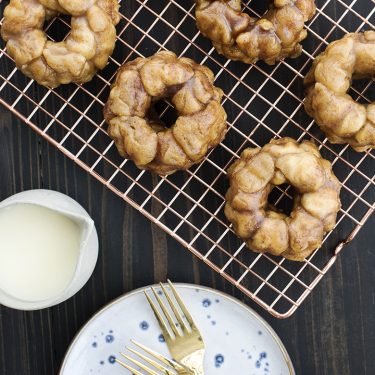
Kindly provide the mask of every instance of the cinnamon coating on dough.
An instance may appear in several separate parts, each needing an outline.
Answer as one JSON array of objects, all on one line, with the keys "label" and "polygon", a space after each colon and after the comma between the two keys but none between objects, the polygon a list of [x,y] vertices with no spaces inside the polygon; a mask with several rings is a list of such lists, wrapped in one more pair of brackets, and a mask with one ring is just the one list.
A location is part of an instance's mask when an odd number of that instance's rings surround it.
[{"label": "cinnamon coating on dough", "polygon": [[[187,58],[179,58],[171,51],[160,52],[149,58],[138,58],[122,66],[119,70],[104,110],[105,119],[109,125],[108,133],[114,141],[121,156],[132,159],[139,168],[153,171],[160,175],[167,175],[179,170],[183,170],[203,160],[207,152],[223,140],[226,130],[226,114],[220,103],[223,95],[222,89],[213,86],[214,76],[211,70]],[[153,103],[164,98],[170,99],[171,104],[175,107],[178,117],[175,123],[169,129],[161,122],[153,109]]]},{"label": "cinnamon coating on dough", "polygon": [[[18,68],[26,75],[44,86],[53,87],[72,82],[82,83],[91,80],[98,69],[104,68],[115,46],[116,34],[115,26],[119,21],[118,4],[117,0],[87,0],[79,1],[57,0],[11,0],[9,4],[4,11],[4,19],[1,31],[1,36],[7,43],[7,51],[14,60]],[[47,20],[61,13],[71,15],[71,32],[65,40],[60,42],[53,42],[49,40],[43,30],[43,25]]]},{"label": "cinnamon coating on dough", "polygon": [[315,13],[316,9],[314,0],[273,0],[267,13],[259,20],[241,11],[241,0],[196,0],[196,13],[197,25],[202,34],[212,40],[214,46],[219,53],[233,60],[239,60],[245,63],[253,63],[259,60],[264,60],[267,64],[272,64],[286,57],[298,57],[303,49],[299,43],[306,38],[307,32],[304,28],[304,23],[311,19]]},{"label": "cinnamon coating on dough", "polygon": [[368,31],[363,33],[352,33],[330,44],[323,53],[316,58],[310,71],[305,78],[306,92],[305,108],[309,115],[313,117],[322,130],[332,143],[349,143],[356,151],[364,151],[370,148],[375,148],[375,103],[363,104],[356,102],[347,94],[353,79],[375,78],[375,31]]},{"label": "cinnamon coating on dough", "polygon": [[[332,229],[336,222],[336,215],[341,206],[339,197],[340,189],[340,184],[332,171],[330,162],[322,158],[316,146],[312,142],[306,141],[299,143],[290,138],[284,138],[273,141],[261,148],[249,149],[244,150],[240,159],[233,163],[228,170],[230,187],[226,195],[225,215],[232,224],[237,235],[244,240],[249,248],[255,252],[266,253],[282,256],[291,260],[302,261],[321,245],[324,234]],[[270,192],[274,187],[286,183],[292,185],[296,192],[294,199],[294,207],[289,217],[269,205],[267,200]]]}]

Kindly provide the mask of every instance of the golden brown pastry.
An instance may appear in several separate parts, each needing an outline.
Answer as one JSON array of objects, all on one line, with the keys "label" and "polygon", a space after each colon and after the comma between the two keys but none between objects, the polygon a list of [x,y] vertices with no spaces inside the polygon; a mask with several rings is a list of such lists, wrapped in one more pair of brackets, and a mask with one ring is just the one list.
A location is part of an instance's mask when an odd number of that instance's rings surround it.
[{"label": "golden brown pastry", "polygon": [[[223,140],[226,130],[226,114],[220,103],[223,95],[222,89],[213,86],[214,76],[210,69],[187,58],[178,58],[173,52],[165,51],[156,54],[149,58],[138,58],[126,64],[119,69],[115,82],[111,89],[109,99],[105,106],[104,113],[105,118],[109,125],[108,132],[113,139],[121,156],[132,159],[139,168],[150,170],[161,175],[167,175],[179,170],[183,170],[202,160],[208,151]],[[174,125],[168,128],[159,120],[152,108],[153,103],[164,98],[170,99],[177,112],[178,117]]]},{"label": "golden brown pastry", "polygon": [[[79,1],[57,0],[11,0],[9,4],[4,11],[4,19],[1,31],[2,38],[7,42],[7,51],[14,60],[18,68],[26,75],[41,84],[49,87],[53,87],[72,82],[82,83],[91,80],[98,69],[104,68],[115,46],[116,34],[115,26],[119,21],[118,4],[117,0],[87,0]],[[53,42],[48,40],[43,30],[43,26],[46,20],[58,15],[59,13],[71,15],[71,31],[68,37],[63,42]]]},{"label": "golden brown pastry", "polygon": [[[247,246],[255,252],[268,253],[284,257],[293,260],[302,261],[321,245],[325,233],[333,228],[336,222],[336,215],[341,206],[339,197],[340,189],[340,184],[332,171],[330,162],[322,158],[316,146],[312,142],[306,141],[299,143],[289,137],[273,140],[262,148],[247,149],[241,154],[241,158],[232,164],[228,170],[228,174],[230,181],[230,187],[226,195],[225,215],[232,224],[237,235],[245,241]],[[293,209],[289,217],[278,211],[267,202],[268,196],[273,187],[287,183],[292,185],[296,191]]]},{"label": "golden brown pastry", "polygon": [[247,14],[241,12],[241,0],[196,0],[196,13],[197,25],[202,34],[212,40],[214,46],[218,52],[233,60],[240,60],[246,63],[253,63],[259,60],[264,60],[267,64],[272,64],[286,57],[298,57],[303,49],[299,43],[306,38],[307,32],[304,28],[304,23],[311,19],[315,13],[316,9],[314,0],[273,0],[268,11],[262,18],[258,19],[251,17]]},{"label": "golden brown pastry", "polygon": [[306,92],[305,108],[309,115],[313,117],[322,130],[332,143],[349,143],[356,151],[364,151],[370,148],[375,148],[375,104],[361,104],[354,101],[347,93],[350,87],[352,79],[375,78],[375,31],[369,31],[362,33],[354,33],[348,34],[343,38],[330,44],[323,53],[316,58],[310,71],[305,78]]}]

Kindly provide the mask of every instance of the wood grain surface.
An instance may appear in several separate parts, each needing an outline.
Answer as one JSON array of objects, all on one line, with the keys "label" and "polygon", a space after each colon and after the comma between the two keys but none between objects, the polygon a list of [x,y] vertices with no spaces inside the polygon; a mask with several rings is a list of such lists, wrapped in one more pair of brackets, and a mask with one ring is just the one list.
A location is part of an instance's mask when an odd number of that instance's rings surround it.
[{"label": "wood grain surface", "polygon": [[20,312],[0,306],[0,375],[57,375],[64,354],[77,331],[95,312],[108,302],[130,290],[170,278],[175,281],[202,284],[222,290],[243,300],[263,316],[279,334],[291,356],[298,375],[369,375],[375,372],[375,239],[373,232],[375,217],[371,218],[357,237],[342,253],[333,268],[294,315],[286,320],[277,320],[246,298],[153,224],[48,144],[2,107],[0,113],[0,200],[23,190],[39,188],[53,189],[69,195],[80,202],[94,218],[99,234],[101,251],[95,272],[85,287],[71,299],[53,308],[35,312]]}]

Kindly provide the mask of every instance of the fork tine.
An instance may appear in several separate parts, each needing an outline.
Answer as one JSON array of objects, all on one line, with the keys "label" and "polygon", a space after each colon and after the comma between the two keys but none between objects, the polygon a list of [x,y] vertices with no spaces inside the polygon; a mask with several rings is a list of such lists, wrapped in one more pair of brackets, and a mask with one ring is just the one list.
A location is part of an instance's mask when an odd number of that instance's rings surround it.
[{"label": "fork tine", "polygon": [[[146,371],[147,374],[152,375],[161,375],[157,372],[155,371],[145,365],[139,361],[123,353],[120,354],[123,356],[129,361],[143,370]],[[168,375],[170,373],[166,371],[164,372]]]},{"label": "fork tine", "polygon": [[187,320],[192,328],[196,329],[197,328],[193,318],[189,312],[181,298],[171,281],[169,279],[167,280],[170,288],[184,315]]},{"label": "fork tine", "polygon": [[131,372],[133,373],[131,374],[138,375],[145,375],[143,374],[130,366],[121,361],[117,359],[116,358],[116,362]]},{"label": "fork tine", "polygon": [[172,300],[169,293],[166,289],[162,283],[160,283],[160,285],[167,299],[169,304],[172,309],[177,320],[180,325],[182,330],[189,330],[189,328],[187,325],[185,321],[182,317],[180,312],[176,306],[175,302]]},{"label": "fork tine", "polygon": [[171,328],[175,336],[182,336],[181,332],[178,330],[173,319],[172,318],[165,305],[156,291],[152,286],[151,288],[152,290],[156,299],[157,299],[159,305],[168,321]]},{"label": "fork tine", "polygon": [[165,372],[169,371],[168,368],[167,368],[163,365],[149,357],[148,357],[134,349],[127,347],[127,351],[128,350],[154,367],[161,371]]},{"label": "fork tine", "polygon": [[153,311],[155,316],[159,323],[159,325],[162,330],[163,334],[166,337],[164,338],[170,337],[168,338],[173,339],[173,336],[170,331],[164,319],[159,312],[156,306],[149,296],[147,292],[144,292],[147,299]]},{"label": "fork tine", "polygon": [[179,363],[178,363],[173,360],[169,359],[161,354],[156,352],[140,343],[134,340],[130,340],[133,344],[141,349],[145,352],[149,354],[153,357],[158,359],[158,360],[166,365],[171,367],[177,370],[177,371],[182,370],[187,370],[184,366]]}]

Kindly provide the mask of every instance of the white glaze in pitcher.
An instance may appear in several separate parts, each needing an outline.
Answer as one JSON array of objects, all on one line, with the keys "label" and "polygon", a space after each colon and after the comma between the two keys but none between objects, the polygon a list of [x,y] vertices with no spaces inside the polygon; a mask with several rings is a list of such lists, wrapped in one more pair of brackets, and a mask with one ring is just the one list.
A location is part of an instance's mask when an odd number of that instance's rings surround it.
[{"label": "white glaze in pitcher", "polygon": [[5,200],[0,203],[0,209],[14,205],[31,204],[47,208],[67,218],[77,224],[80,232],[80,237],[79,252],[73,277],[66,287],[58,294],[50,298],[35,301],[25,300],[13,296],[0,288],[0,304],[17,309],[24,310],[34,310],[49,307],[60,303],[68,299],[80,290],[85,284],[91,275],[95,267],[98,255],[98,238],[94,223],[90,216],[81,205],[71,198],[61,193],[49,190],[40,189],[27,191],[14,195]]}]

